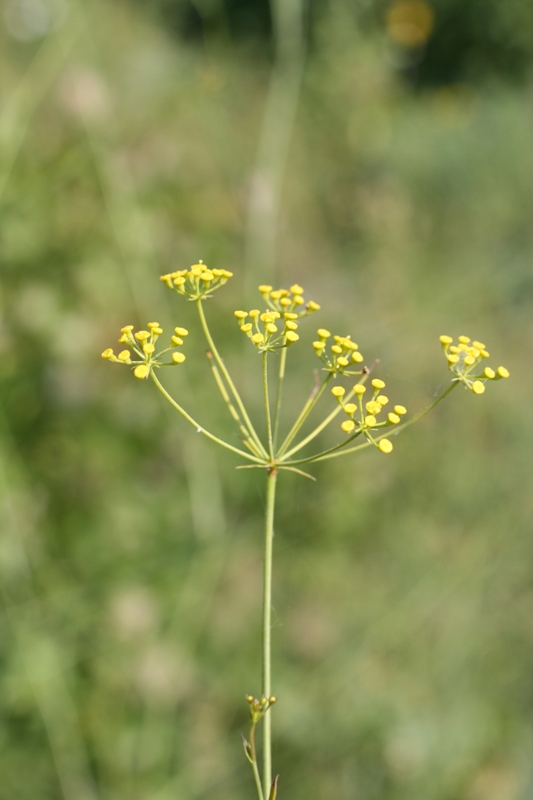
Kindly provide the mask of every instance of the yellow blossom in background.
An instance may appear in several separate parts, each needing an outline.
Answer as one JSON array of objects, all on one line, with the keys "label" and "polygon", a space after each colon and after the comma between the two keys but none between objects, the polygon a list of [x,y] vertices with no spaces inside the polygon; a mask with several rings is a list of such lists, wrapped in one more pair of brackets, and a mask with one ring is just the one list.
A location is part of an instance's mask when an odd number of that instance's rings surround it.
[{"label": "yellow blossom in background", "polygon": [[[134,333],[134,326],[130,325],[125,326],[121,329],[120,344],[126,344],[130,349],[120,351],[116,357],[112,348],[107,348],[102,354],[102,358],[134,367],[133,373],[136,378],[143,379],[148,378],[152,370],[164,366],[170,366],[183,363],[187,357],[175,349],[183,345],[183,337],[188,335],[187,329],[177,326],[168,345],[161,350],[157,349],[156,344],[163,331],[158,322],[152,322],[147,325],[148,330],[140,330]],[[174,350],[169,361],[164,361],[162,357]]]},{"label": "yellow blossom in background", "polygon": [[160,280],[165,283],[168,287],[191,300],[196,300],[205,299],[212,296],[212,293],[223,286],[233,275],[233,273],[223,269],[210,269],[200,260],[197,264],[193,265],[189,270],[180,270],[160,276]]},{"label": "yellow blossom in background", "polygon": [[480,395],[484,393],[487,381],[493,381],[509,377],[509,371],[504,367],[499,366],[496,372],[493,368],[481,365],[490,355],[484,343],[477,340],[472,341],[467,335],[460,335],[455,345],[453,338],[447,335],[441,335],[439,339],[450,370],[453,374],[454,378],[475,394]]}]

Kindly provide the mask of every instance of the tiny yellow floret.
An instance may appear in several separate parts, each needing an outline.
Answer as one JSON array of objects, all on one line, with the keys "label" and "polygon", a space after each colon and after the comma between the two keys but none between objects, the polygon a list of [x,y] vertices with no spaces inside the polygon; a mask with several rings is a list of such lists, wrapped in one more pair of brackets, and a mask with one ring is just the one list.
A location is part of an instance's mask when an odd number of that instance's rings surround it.
[{"label": "tiny yellow floret", "polygon": [[331,392],[334,396],[338,398],[342,397],[345,393],[345,388],[340,386],[334,386],[331,390]]},{"label": "tiny yellow floret", "polygon": [[183,345],[183,339],[177,336],[173,335],[171,339],[172,343],[176,346],[180,346]]},{"label": "tiny yellow floret", "polygon": [[175,327],[175,331],[176,335],[180,337],[184,337],[188,335],[188,330],[182,327]]},{"label": "tiny yellow floret", "polygon": [[385,384],[386,385],[384,381],[380,379],[373,379],[372,382],[372,386],[377,389],[381,389],[385,388]]},{"label": "tiny yellow floret", "polygon": [[297,323],[296,323],[292,321],[286,321],[285,326],[287,330],[293,331],[297,330],[298,326]]},{"label": "tiny yellow floret", "polygon": [[485,386],[481,381],[477,380],[472,383],[471,389],[474,393],[479,395],[484,393],[485,391]]},{"label": "tiny yellow floret", "polygon": [[250,331],[253,328],[252,323],[247,323],[245,324],[240,326],[240,330],[246,333]]},{"label": "tiny yellow floret", "polygon": [[137,366],[134,370],[134,376],[139,379],[143,379],[148,377],[150,369],[146,364],[142,364]]},{"label": "tiny yellow floret", "polygon": [[249,312],[249,316],[253,319],[255,320],[260,314],[261,313],[259,309],[253,309]]},{"label": "tiny yellow floret", "polygon": [[341,356],[337,358],[336,362],[339,367],[344,368],[348,366],[349,362],[347,358]]},{"label": "tiny yellow floret", "polygon": [[472,344],[473,347],[476,348],[481,351],[485,349],[485,344],[481,342],[477,341],[473,341]]},{"label": "tiny yellow floret", "polygon": [[300,295],[303,294],[304,290],[300,285],[296,284],[295,284],[290,287],[290,292],[291,292],[296,295]]},{"label": "tiny yellow floret", "polygon": [[484,369],[484,377],[488,378],[489,379],[494,379],[496,375],[495,371],[492,368],[488,367]]},{"label": "tiny yellow floret", "polygon": [[404,415],[407,413],[407,409],[402,405],[395,405],[394,407],[394,411],[399,415]]},{"label": "tiny yellow floret", "polygon": [[320,310],[321,306],[317,303],[313,301],[309,301],[307,305],[309,311],[313,311],[312,312]]},{"label": "tiny yellow floret", "polygon": [[312,343],[313,348],[317,351],[322,351],[325,347],[325,343],[322,341],[316,341]]},{"label": "tiny yellow floret", "polygon": [[344,432],[349,433],[353,431],[355,427],[355,422],[352,420],[346,420],[341,424],[341,428]]},{"label": "tiny yellow floret", "polygon": [[289,331],[285,334],[285,338],[290,342],[293,343],[299,340],[299,335],[293,331]]},{"label": "tiny yellow floret", "polygon": [[140,341],[142,341],[149,338],[151,334],[148,331],[142,330],[135,333],[135,338]]},{"label": "tiny yellow floret", "polygon": [[148,355],[149,355],[153,354],[155,350],[155,346],[151,343],[145,342],[142,347],[144,353]]},{"label": "tiny yellow floret", "polygon": [[264,326],[267,331],[267,332],[272,334],[277,332],[278,330],[277,326],[273,323],[268,323]]},{"label": "tiny yellow floret", "polygon": [[400,418],[397,414],[390,412],[388,415],[388,421],[392,424],[397,424],[400,422]]},{"label": "tiny yellow floret", "polygon": [[269,285],[260,285],[258,288],[261,294],[267,294],[271,292],[273,287]]},{"label": "tiny yellow floret", "polygon": [[186,357],[183,353],[179,352],[174,352],[172,355],[172,359],[174,363],[179,364],[183,363],[186,359]]},{"label": "tiny yellow floret", "polygon": [[118,354],[117,359],[122,362],[127,364],[131,363],[131,355],[129,350],[123,350]]},{"label": "tiny yellow floret", "polygon": [[321,328],[317,331],[318,336],[323,339],[329,338],[331,335],[330,331],[327,330],[327,329]]},{"label": "tiny yellow floret", "polygon": [[105,359],[109,359],[113,357],[114,353],[112,348],[108,348],[102,352],[101,357]]},{"label": "tiny yellow floret", "polygon": [[255,344],[259,344],[263,342],[263,336],[260,332],[255,334],[251,336],[251,341]]},{"label": "tiny yellow floret", "polygon": [[509,371],[505,368],[505,367],[501,366],[497,368],[497,373],[500,378],[508,378],[510,375]]},{"label": "tiny yellow floret", "polygon": [[384,438],[379,441],[378,446],[379,450],[384,453],[387,454],[393,451],[393,446],[389,439]]},{"label": "tiny yellow floret", "polygon": [[447,345],[452,343],[453,341],[452,337],[451,337],[447,335],[440,335],[439,339],[441,343]]},{"label": "tiny yellow floret", "polygon": [[249,314],[245,311],[241,310],[237,310],[234,312],[234,316],[238,319],[245,319],[248,315]]},{"label": "tiny yellow floret", "polygon": [[382,408],[380,404],[377,402],[373,400],[366,402],[366,409],[369,413],[370,414],[374,415],[379,414]]},{"label": "tiny yellow floret", "polygon": [[462,344],[467,344],[470,342],[470,338],[466,336],[463,335],[458,337],[458,341]]},{"label": "tiny yellow floret", "polygon": [[154,328],[158,328],[160,327],[160,323],[158,322],[149,322],[147,325],[147,327],[151,329]]},{"label": "tiny yellow floret", "polygon": [[121,328],[121,333],[126,334],[130,332],[134,329],[134,326],[132,325],[128,325]]},{"label": "tiny yellow floret", "polygon": [[357,363],[361,363],[364,359],[362,354],[358,351],[353,351],[351,356],[353,361]]},{"label": "tiny yellow floret", "polygon": [[358,395],[363,395],[366,391],[366,386],[362,384],[357,384],[353,387],[353,391]]},{"label": "tiny yellow floret", "polygon": [[389,398],[383,395],[378,395],[376,398],[376,402],[380,404],[380,406],[384,406],[389,402]]},{"label": "tiny yellow floret", "polygon": [[454,354],[449,354],[445,356],[447,360],[450,364],[456,364],[459,360],[459,356]]},{"label": "tiny yellow floret", "polygon": [[370,415],[365,416],[364,422],[367,427],[374,427],[377,423],[376,419],[374,415],[370,414]]},{"label": "tiny yellow floret", "polygon": [[352,403],[348,403],[344,405],[344,409],[343,409],[346,413],[350,415],[355,413],[357,409],[357,408],[356,404]]}]

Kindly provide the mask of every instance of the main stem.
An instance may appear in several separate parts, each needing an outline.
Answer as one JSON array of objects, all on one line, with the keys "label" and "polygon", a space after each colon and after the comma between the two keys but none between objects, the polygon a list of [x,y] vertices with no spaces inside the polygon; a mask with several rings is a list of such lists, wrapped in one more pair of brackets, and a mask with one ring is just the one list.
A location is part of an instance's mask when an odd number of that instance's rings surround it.
[{"label": "main stem", "polygon": [[[268,699],[272,696],[271,679],[271,621],[272,599],[272,562],[274,527],[274,516],[277,470],[273,468],[268,471],[267,484],[265,521],[264,579],[263,584],[263,613],[262,636],[262,695]],[[263,790],[265,799],[269,797],[272,783],[272,767],[271,718],[271,711],[269,708],[263,719]]]}]

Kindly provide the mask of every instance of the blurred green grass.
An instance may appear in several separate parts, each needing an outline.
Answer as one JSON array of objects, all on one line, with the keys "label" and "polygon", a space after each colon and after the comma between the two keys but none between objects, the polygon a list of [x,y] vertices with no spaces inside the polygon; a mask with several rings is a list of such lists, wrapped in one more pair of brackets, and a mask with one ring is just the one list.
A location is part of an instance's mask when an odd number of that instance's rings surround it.
[{"label": "blurred green grass", "polygon": [[[2,29],[0,147],[2,310],[0,491],[3,526],[0,568],[2,594],[0,798],[19,799],[249,798],[254,789],[238,736],[246,728],[245,692],[258,692],[262,482],[255,470],[235,472],[236,461],[195,438],[151,390],[98,358],[126,322],[195,325],[191,311],[158,282],[159,274],[197,261],[234,270],[235,278],[208,306],[229,365],[235,370],[253,409],[261,411],[257,364],[235,327],[232,309],[257,302],[256,283],[300,283],[323,307],[302,338],[310,343],[316,322],[354,335],[368,359],[378,358],[392,398],[416,410],[448,379],[436,337],[466,333],[486,341],[496,363],[506,363],[513,377],[478,398],[458,395],[398,441],[390,459],[374,453],[320,465],[317,486],[291,475],[281,482],[276,541],[275,613],[276,761],[284,797],[375,800],[527,800],[531,793],[532,503],[529,488],[533,428],[530,421],[533,272],[531,266],[533,178],[531,84],[512,86],[493,79],[414,92],[398,77],[382,35],[361,32],[342,2],[323,10],[307,60],[281,59],[271,82],[267,53],[219,36],[207,37],[201,47],[174,40],[131,5],[93,2],[71,4],[62,25],[46,37],[22,41]],[[212,428],[232,434],[214,393],[197,328],[188,342],[188,364],[168,383]],[[290,370],[287,422],[310,391],[315,363],[310,348]]]}]

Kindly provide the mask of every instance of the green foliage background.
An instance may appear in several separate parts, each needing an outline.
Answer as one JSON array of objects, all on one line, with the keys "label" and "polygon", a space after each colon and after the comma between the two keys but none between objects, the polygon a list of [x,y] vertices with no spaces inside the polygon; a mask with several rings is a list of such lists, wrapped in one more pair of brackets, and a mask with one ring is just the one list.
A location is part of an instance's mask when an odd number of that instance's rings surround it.
[{"label": "green foliage background", "polygon": [[[280,797],[299,800],[525,800],[531,797],[533,625],[530,370],[532,331],[533,84],[522,5],[509,2],[472,56],[432,71],[430,54],[458,5],[439,0],[433,39],[415,57],[399,51],[386,35],[383,4],[366,4],[360,14],[341,0],[311,7],[302,33],[295,22],[299,4],[285,3],[270,39],[268,12],[232,4],[196,3],[192,7],[89,0],[65,4],[40,1],[48,14],[40,34],[14,1],[5,5],[0,50],[0,253],[2,277],[0,463],[2,634],[0,648],[0,797],[4,800],[243,800],[255,794],[238,735],[246,729],[245,693],[258,691],[263,480],[255,470],[235,472],[236,459],[202,441],[156,397],[154,387],[99,359],[125,323],[144,326],[149,319],[189,327],[188,361],[167,379],[174,394],[213,430],[233,436],[213,385],[191,309],[159,283],[158,275],[196,262],[233,270],[236,276],[207,306],[222,349],[255,414],[261,412],[260,368],[254,353],[237,329],[231,312],[258,303],[257,283],[301,284],[322,307],[291,352],[286,421],[296,414],[312,386],[315,361],[310,345],[317,324],[353,335],[368,359],[378,358],[390,397],[416,411],[449,379],[436,337],[466,333],[483,340],[512,376],[479,397],[457,392],[429,418],[397,440],[392,457],[375,453],[327,462],[315,470],[318,484],[282,475],[275,547],[275,764],[281,774]],[[504,61],[475,56],[490,49],[491,36],[510,46]],[[194,11],[197,27],[180,24]],[[519,81],[512,60],[520,51]]]}]

